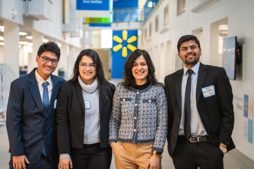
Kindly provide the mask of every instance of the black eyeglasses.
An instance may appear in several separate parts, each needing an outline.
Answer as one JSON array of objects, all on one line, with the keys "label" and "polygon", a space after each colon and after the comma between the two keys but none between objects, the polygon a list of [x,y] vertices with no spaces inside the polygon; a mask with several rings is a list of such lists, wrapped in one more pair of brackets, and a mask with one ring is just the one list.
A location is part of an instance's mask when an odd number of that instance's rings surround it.
[{"label": "black eyeglasses", "polygon": [[55,65],[57,64],[59,60],[57,59],[52,59],[46,56],[41,56],[41,57],[43,61],[43,62],[47,63],[51,61],[52,64]]}]

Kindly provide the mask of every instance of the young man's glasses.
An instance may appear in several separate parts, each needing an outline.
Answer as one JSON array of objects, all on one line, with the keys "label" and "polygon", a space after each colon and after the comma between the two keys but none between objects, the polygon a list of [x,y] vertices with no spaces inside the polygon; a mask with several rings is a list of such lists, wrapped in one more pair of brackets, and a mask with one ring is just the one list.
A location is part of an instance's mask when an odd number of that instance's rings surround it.
[{"label": "young man's glasses", "polygon": [[41,57],[43,61],[43,62],[47,63],[51,61],[52,64],[55,65],[57,64],[59,60],[57,59],[52,59],[46,56],[41,56]]}]

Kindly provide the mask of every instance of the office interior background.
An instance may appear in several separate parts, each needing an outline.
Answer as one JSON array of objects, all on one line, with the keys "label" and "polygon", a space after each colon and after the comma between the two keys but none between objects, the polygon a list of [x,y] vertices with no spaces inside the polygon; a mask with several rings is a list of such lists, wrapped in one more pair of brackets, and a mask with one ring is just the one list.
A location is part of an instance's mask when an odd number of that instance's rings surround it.
[{"label": "office interior background", "polygon": [[[254,142],[253,138],[254,132],[253,128],[254,112],[254,56],[254,24],[253,19],[254,0],[248,0],[130,0],[4,0],[0,0],[0,168],[7,169],[8,161],[8,143],[5,126],[5,114],[9,91],[11,81],[31,71],[36,65],[35,59],[38,48],[43,42],[52,41],[57,42],[61,49],[61,58],[55,73],[67,80],[71,77],[74,63],[80,51],[85,48],[95,49],[101,57],[107,79],[116,82],[121,79],[124,62],[130,53],[137,48],[145,49],[150,53],[156,69],[156,76],[161,83],[165,76],[183,67],[181,60],[178,58],[176,45],[178,38],[185,34],[193,34],[200,39],[202,51],[201,62],[208,64],[225,67],[233,89],[234,99],[235,123],[233,138],[237,148],[227,155],[225,168],[254,169]],[[169,155],[165,155],[163,165],[168,166]]]}]

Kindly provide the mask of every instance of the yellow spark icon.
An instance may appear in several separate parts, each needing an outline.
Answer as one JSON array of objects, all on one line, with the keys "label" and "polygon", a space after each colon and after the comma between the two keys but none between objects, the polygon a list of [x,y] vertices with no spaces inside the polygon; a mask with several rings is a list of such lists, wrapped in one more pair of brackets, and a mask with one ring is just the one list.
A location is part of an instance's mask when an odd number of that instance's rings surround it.
[{"label": "yellow spark icon", "polygon": [[[137,41],[137,37],[134,35],[129,38],[128,37],[128,32],[127,30],[123,30],[122,33],[122,38],[116,35],[113,37],[113,41],[117,42],[118,44],[113,47],[113,51],[116,52],[122,49],[122,57],[127,57],[128,53],[128,52],[127,48],[128,49],[133,52],[135,49],[136,51],[136,47],[129,43],[132,43],[136,41]],[[123,44],[121,44],[125,41],[127,42],[127,46],[123,46]]]}]

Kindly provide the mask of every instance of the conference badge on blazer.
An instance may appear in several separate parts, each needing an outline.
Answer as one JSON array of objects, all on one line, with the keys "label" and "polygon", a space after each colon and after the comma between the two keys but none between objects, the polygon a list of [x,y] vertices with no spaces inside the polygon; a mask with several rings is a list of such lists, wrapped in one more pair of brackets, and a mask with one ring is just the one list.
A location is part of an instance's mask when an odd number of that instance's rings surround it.
[{"label": "conference badge on blazer", "polygon": [[54,109],[56,109],[57,103],[57,99],[55,99],[54,104]]},{"label": "conference badge on blazer", "polygon": [[215,95],[215,89],[214,85],[210,85],[212,86],[209,86],[202,88],[202,91],[204,98],[210,97]]},{"label": "conference badge on blazer", "polygon": [[89,101],[85,101],[85,109],[91,109],[91,105]]}]

